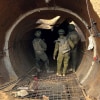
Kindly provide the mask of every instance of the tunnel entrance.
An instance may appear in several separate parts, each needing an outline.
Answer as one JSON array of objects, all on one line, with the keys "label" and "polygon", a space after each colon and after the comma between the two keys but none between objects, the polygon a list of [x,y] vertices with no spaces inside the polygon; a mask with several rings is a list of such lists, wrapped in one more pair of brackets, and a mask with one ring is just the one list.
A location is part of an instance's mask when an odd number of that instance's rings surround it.
[{"label": "tunnel entrance", "polygon": [[[12,34],[10,38],[9,45],[11,45],[12,49],[11,47],[9,53],[10,55],[10,59],[12,63],[12,65],[17,75],[20,76],[24,74],[28,70],[35,66],[35,58],[34,51],[32,45],[32,41],[34,38],[34,32],[39,29],[34,29],[27,31],[28,32],[22,34],[21,36],[18,34],[15,35],[15,36]],[[69,17],[70,18],[64,18],[61,22],[63,23],[59,23],[59,20],[57,24],[55,24],[51,30],[45,29],[40,29],[42,32],[42,39],[44,39],[47,44],[48,48],[47,46],[47,50],[46,52],[48,56],[50,61],[50,65],[51,69],[54,68],[53,70],[56,70],[56,61],[53,60],[53,56],[54,46],[55,45],[54,41],[57,40],[58,36],[58,32],[57,32],[60,28],[65,30],[67,36],[68,31],[67,27],[70,21],[71,22],[73,19]],[[85,50],[85,40],[84,42],[80,41],[78,47],[78,57],[76,58],[79,58],[76,69],[77,69],[79,65],[81,62],[83,54],[81,51],[83,50],[84,52],[83,47]],[[19,27],[16,27],[16,30],[13,31],[14,34],[14,32],[18,31]],[[70,60],[69,69],[71,68],[71,62]],[[16,65],[20,66],[21,67],[16,67]],[[25,69],[26,69],[24,73],[23,70]],[[13,40],[11,39],[16,38]],[[21,70],[18,69],[21,68]],[[62,20],[62,15],[61,18]],[[82,32],[81,35],[83,34]],[[84,38],[84,35],[83,36]]]},{"label": "tunnel entrance", "polygon": [[[52,6],[50,9],[46,8],[42,8],[33,10],[25,14],[15,22],[16,23],[12,25],[14,26],[10,28],[7,33],[5,45],[4,49],[11,47],[10,49],[6,51],[7,57],[4,58],[4,63],[8,62],[6,65],[6,66],[9,72],[9,76],[13,79],[13,77],[16,75],[12,75],[14,71],[17,76],[19,77],[25,73],[34,66],[35,62],[34,57],[33,49],[31,43],[32,39],[33,39],[32,35],[33,30],[36,26],[36,21],[41,18],[40,17],[44,19],[46,18],[50,19],[55,17],[56,16],[61,16],[61,18],[58,22],[57,24],[60,24],[67,18],[68,21],[71,21],[73,19],[81,29],[85,29],[86,30],[84,25],[87,25],[87,23],[76,14],[71,11],[70,11],[66,9],[60,8],[58,7],[54,9],[56,10],[52,10]],[[85,48],[85,42],[81,44],[82,48]],[[51,48],[47,50],[48,55],[49,54],[51,50],[52,46]],[[46,13],[51,16],[46,16],[45,13]],[[83,31],[84,35],[86,34]],[[66,25],[64,28],[66,29]],[[49,30],[48,33],[50,33]],[[52,39],[54,37],[53,35]],[[40,12],[38,11],[41,10]],[[57,38],[56,36],[55,39]],[[9,65],[8,67],[7,64]],[[12,67],[11,69],[9,68]],[[33,19],[33,23],[32,21]],[[8,41],[9,39],[9,43]],[[53,44],[54,46],[54,43]]]}]

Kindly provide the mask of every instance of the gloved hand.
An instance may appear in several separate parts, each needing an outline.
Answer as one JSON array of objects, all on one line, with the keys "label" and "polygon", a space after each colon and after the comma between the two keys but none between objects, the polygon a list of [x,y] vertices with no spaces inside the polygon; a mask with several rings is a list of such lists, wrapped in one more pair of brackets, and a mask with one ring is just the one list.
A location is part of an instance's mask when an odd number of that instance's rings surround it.
[{"label": "gloved hand", "polygon": [[54,61],[56,59],[54,55],[53,57]]}]

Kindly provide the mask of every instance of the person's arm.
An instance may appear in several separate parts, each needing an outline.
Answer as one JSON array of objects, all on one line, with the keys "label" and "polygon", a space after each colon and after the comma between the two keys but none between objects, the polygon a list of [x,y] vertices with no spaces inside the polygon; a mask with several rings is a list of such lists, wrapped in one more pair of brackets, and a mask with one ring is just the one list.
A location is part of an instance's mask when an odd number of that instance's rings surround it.
[{"label": "person's arm", "polygon": [[32,42],[33,47],[34,49],[35,38]]},{"label": "person's arm", "polygon": [[73,49],[75,45],[74,44],[70,38],[68,40],[69,45],[71,48],[72,49]]},{"label": "person's arm", "polygon": [[41,40],[40,42],[41,46],[44,50],[45,52],[47,49],[47,44],[43,41],[45,40]]},{"label": "person's arm", "polygon": [[55,46],[53,56],[54,61],[55,60],[57,53],[59,49],[59,43],[57,42],[56,41]]}]

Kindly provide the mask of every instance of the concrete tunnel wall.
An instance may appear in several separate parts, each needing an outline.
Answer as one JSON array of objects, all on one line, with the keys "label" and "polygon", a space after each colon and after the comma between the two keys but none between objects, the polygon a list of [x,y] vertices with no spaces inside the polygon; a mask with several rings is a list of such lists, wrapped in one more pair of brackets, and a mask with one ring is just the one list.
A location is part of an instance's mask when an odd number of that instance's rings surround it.
[{"label": "concrete tunnel wall", "polygon": [[[34,57],[32,55],[32,49],[27,49],[32,47],[29,40],[32,39],[32,35],[30,31],[34,29],[36,26],[36,21],[41,18],[46,19],[50,19],[60,14],[61,18],[58,22],[59,23],[63,22],[66,18],[69,20],[73,20],[79,26],[83,33],[86,39],[84,46],[85,53],[84,54],[78,68],[76,72],[81,84],[86,88],[87,93],[91,96],[98,97],[100,93],[100,88],[99,83],[100,85],[99,74],[100,70],[99,66],[100,66],[98,62],[92,62],[93,60],[93,51],[87,51],[88,42],[89,30],[87,29],[87,25],[91,26],[90,25],[89,19],[86,7],[86,1],[84,0],[68,0],[70,1],[62,0],[52,0],[48,3],[50,4],[45,3],[45,0],[32,0],[28,1],[20,0],[0,0],[0,26],[0,49],[1,53],[0,54],[0,83],[2,84],[11,80],[13,80],[20,76],[24,74],[33,67],[34,59],[33,61]],[[92,18],[97,22],[97,27],[100,31],[100,27],[99,29],[100,23],[99,25],[100,20],[98,16],[94,10],[90,2],[89,3],[90,13]],[[99,59],[100,53],[100,48],[99,44],[100,40],[98,37],[96,37],[97,53]]]}]

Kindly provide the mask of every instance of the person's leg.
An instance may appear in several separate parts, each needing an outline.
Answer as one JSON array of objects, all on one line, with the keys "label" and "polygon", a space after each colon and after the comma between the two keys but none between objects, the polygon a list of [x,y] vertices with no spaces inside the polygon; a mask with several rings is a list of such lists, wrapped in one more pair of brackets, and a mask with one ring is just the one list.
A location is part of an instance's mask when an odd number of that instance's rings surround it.
[{"label": "person's leg", "polygon": [[72,56],[71,54],[72,60],[72,65],[73,71],[75,71],[77,63],[77,47],[75,47],[72,51]]},{"label": "person's leg", "polygon": [[40,66],[40,58],[39,54],[35,54],[36,60],[36,67],[38,72],[40,72],[41,71]]},{"label": "person's leg", "polygon": [[41,57],[41,59],[44,63],[44,64],[46,71],[49,70],[49,60],[45,52],[43,52],[40,57]]},{"label": "person's leg", "polygon": [[48,59],[44,61],[44,64],[47,72],[48,71],[50,70],[49,65],[49,60]]},{"label": "person's leg", "polygon": [[58,55],[57,62],[57,73],[60,74],[61,74],[61,68],[63,59],[63,55],[59,53]]},{"label": "person's leg", "polygon": [[62,62],[64,62],[63,75],[64,76],[65,76],[68,65],[69,61],[70,58],[69,53],[66,53],[64,56],[64,61]]}]

